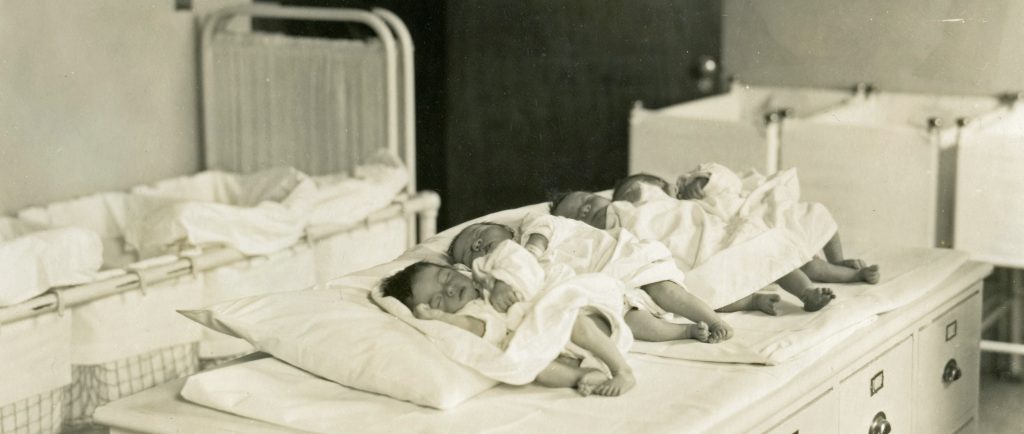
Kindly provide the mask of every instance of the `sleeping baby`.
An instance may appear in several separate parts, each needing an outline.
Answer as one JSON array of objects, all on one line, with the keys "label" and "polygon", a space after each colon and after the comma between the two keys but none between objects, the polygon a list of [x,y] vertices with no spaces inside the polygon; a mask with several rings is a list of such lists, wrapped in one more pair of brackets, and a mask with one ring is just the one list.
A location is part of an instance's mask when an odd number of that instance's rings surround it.
[{"label": "sleeping baby", "polygon": [[[515,329],[522,317],[511,321],[489,304],[488,290],[482,288],[467,275],[451,266],[424,262],[418,262],[383,280],[380,288],[384,296],[394,297],[410,308],[418,319],[441,321],[470,332],[501,348],[508,344],[509,331]],[[635,378],[619,347],[633,342],[630,336],[623,340],[618,334],[630,332],[625,327],[617,326],[598,310],[585,308],[579,312],[574,321],[566,350],[536,375],[535,382],[545,387],[572,387],[583,395],[617,396],[631,389],[635,384]]]},{"label": "sleeping baby", "polygon": [[[576,221],[545,214],[526,216],[517,238],[515,229],[492,223],[479,223],[469,226],[457,235],[450,247],[449,254],[455,262],[471,267],[479,280],[501,282],[500,289],[496,287],[492,302],[499,309],[506,309],[529,297],[537,285],[529,282],[545,281],[548,286],[564,276],[589,273],[604,273],[624,283],[624,318],[636,338],[649,341],[665,341],[691,338],[712,343],[730,339],[732,328],[703,302],[689,293],[682,285],[683,275],[672,261],[670,253],[661,243],[641,241],[625,230],[613,233],[596,229]],[[671,314],[679,315],[697,324],[683,324],[663,320]],[[778,297],[758,294],[760,298]],[[773,301],[765,300],[769,306]]]},{"label": "sleeping baby", "polygon": [[[613,195],[613,201],[624,200],[635,204],[643,201],[670,198],[694,201],[707,211],[727,221],[754,218],[770,227],[783,227],[792,231],[805,232],[804,237],[809,238],[814,236],[806,233],[809,227],[815,224],[814,220],[827,221],[834,227],[834,221],[826,208],[820,203],[799,202],[799,186],[796,169],[783,170],[766,178],[754,171],[741,177],[726,167],[715,163],[700,164],[695,170],[680,176],[674,185],[658,177],[647,174],[634,174],[618,182]],[[838,230],[834,230],[821,250],[825,258],[816,257],[800,268],[813,281],[832,283],[846,283],[862,281],[873,284],[879,281],[880,275],[877,265],[867,266],[862,260],[844,258]]]},{"label": "sleeping baby", "polygon": [[[576,191],[557,198],[552,204],[552,214],[582,221],[596,228],[611,230],[627,229],[641,239],[662,242],[670,251],[675,263],[687,276],[687,287],[713,308],[725,306],[774,282],[799,298],[805,311],[818,311],[835,298],[832,289],[816,287],[800,267],[809,262],[821,247],[803,233],[767,225],[755,218],[725,220],[692,201],[660,200],[639,201],[635,204],[623,201],[614,202],[594,193]],[[826,238],[834,233],[834,221],[828,220],[813,228],[816,235],[827,234]],[[774,314],[774,306],[762,306],[765,313]],[[663,198],[672,199],[660,190],[656,190]]]}]

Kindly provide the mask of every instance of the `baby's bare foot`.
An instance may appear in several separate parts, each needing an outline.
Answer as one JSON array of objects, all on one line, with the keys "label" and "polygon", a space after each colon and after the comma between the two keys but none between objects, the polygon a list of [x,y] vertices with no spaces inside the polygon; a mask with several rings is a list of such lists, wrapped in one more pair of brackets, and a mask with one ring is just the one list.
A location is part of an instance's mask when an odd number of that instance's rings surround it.
[{"label": "baby's bare foot", "polygon": [[769,315],[774,316],[776,315],[775,305],[782,299],[778,294],[765,294],[755,293],[753,296],[752,302],[757,309]]},{"label": "baby's bare foot", "polygon": [[593,392],[598,395],[605,396],[618,396],[628,391],[634,387],[636,382],[632,372],[626,371],[614,373],[612,378],[597,386]]},{"label": "baby's bare foot", "polygon": [[862,280],[868,283],[873,284],[877,284],[880,279],[880,273],[878,265],[873,265],[865,267],[858,269],[858,277]]},{"label": "baby's bare foot", "polygon": [[867,265],[863,260],[859,259],[846,259],[833,264],[843,266],[854,269],[859,269],[863,268]]},{"label": "baby's bare foot", "polygon": [[702,342],[707,342],[710,335],[708,324],[702,321],[696,324],[686,325],[686,335],[690,338],[695,339]]},{"label": "baby's bare foot", "polygon": [[723,321],[709,324],[710,335],[706,343],[718,343],[730,339],[733,334],[733,328]]},{"label": "baby's bare foot", "polygon": [[584,396],[588,396],[593,393],[596,387],[609,380],[609,377],[604,373],[596,369],[585,369],[586,373],[577,381],[576,388],[577,392]]},{"label": "baby's bare foot", "polygon": [[810,288],[805,290],[799,298],[804,303],[803,310],[810,312],[814,312],[819,310],[826,306],[835,296],[831,288]]}]

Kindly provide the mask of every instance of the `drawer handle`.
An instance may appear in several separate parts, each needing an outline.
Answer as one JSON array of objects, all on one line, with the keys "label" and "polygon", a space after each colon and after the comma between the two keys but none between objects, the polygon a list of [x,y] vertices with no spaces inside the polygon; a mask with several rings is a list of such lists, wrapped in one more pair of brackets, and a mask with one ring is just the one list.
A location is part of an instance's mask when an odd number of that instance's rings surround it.
[{"label": "drawer handle", "polygon": [[868,434],[890,434],[892,430],[891,424],[887,420],[886,416],[884,412],[880,411],[875,416],[869,428]]},{"label": "drawer handle", "polygon": [[948,385],[959,379],[962,375],[962,371],[959,367],[955,359],[950,359],[945,366],[942,377],[942,380],[944,384]]}]

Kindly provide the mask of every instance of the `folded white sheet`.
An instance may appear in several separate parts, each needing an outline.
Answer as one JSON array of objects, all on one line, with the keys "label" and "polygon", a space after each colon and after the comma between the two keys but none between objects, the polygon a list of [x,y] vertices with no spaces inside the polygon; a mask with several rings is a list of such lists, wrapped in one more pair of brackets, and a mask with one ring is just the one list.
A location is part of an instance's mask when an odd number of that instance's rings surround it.
[{"label": "folded white sheet", "polygon": [[721,343],[710,345],[687,341],[679,341],[658,343],[636,341],[632,351],[680,359],[776,365],[788,361],[811,349],[819,350],[830,337],[866,326],[879,314],[901,307],[946,278],[968,259],[967,253],[945,249],[906,248],[869,251],[861,257],[868,262],[880,264],[882,279],[878,285],[858,284],[831,285],[838,295],[826,308],[814,313],[802,311],[801,304],[794,296],[777,289],[783,300],[777,307],[778,316],[769,316],[760,312],[735,312],[721,315],[736,331],[734,339]]},{"label": "folded white sheet", "polygon": [[0,306],[6,306],[22,302],[43,293],[51,287],[79,284],[92,280],[103,260],[102,245],[98,235],[85,229],[70,227],[36,231],[32,226],[10,218],[0,218],[0,276]]}]

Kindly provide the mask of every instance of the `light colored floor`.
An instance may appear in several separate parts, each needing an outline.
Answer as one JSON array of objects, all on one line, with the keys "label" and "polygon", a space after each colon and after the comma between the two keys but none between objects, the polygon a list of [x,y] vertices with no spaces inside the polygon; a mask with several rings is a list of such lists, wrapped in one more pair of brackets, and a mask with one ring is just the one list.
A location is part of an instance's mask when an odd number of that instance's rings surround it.
[{"label": "light colored floor", "polygon": [[998,375],[982,370],[979,404],[979,433],[984,434],[1024,433],[1024,383],[1019,380],[1007,379],[1001,379]]}]

